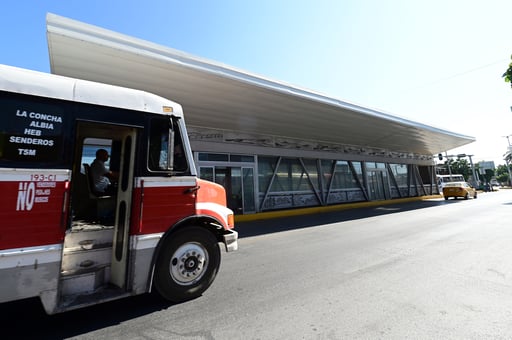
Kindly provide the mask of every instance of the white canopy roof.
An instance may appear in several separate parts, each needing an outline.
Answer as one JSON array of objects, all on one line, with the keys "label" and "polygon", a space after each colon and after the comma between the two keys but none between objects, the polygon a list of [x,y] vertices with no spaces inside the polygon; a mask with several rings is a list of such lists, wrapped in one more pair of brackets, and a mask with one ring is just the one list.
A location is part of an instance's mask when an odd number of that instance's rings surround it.
[{"label": "white canopy roof", "polygon": [[134,88],[154,93],[182,104],[187,124],[198,126],[300,139],[387,149],[392,151],[431,155],[473,142],[475,138],[429,126],[349,103],[330,97],[266,78],[152,43],[48,13],[47,20],[47,35],[52,73],[78,78]]}]

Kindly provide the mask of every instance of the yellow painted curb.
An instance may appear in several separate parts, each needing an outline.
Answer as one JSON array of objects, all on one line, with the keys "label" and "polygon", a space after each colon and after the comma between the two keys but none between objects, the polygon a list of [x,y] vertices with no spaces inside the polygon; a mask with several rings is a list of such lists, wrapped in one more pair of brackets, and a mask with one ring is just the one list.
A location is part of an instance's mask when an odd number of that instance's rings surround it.
[{"label": "yellow painted curb", "polygon": [[235,224],[239,222],[249,222],[259,220],[305,215],[347,210],[368,207],[372,207],[386,205],[419,201],[429,199],[442,198],[442,195],[431,195],[429,196],[423,196],[379,201],[361,202],[349,203],[326,206],[292,209],[258,213],[242,215],[235,215]]}]

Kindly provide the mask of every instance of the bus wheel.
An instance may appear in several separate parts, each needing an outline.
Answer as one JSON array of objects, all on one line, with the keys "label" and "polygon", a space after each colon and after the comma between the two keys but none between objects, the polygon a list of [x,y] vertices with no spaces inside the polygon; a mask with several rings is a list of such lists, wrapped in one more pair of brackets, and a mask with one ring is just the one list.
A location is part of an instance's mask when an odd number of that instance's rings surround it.
[{"label": "bus wheel", "polygon": [[218,242],[212,233],[203,228],[197,227],[190,227],[181,230],[172,235],[165,240],[157,260],[155,268],[155,275],[154,282],[156,290],[166,299],[173,302],[180,302],[192,299],[198,297],[211,285],[215,278],[220,265],[220,250]]}]

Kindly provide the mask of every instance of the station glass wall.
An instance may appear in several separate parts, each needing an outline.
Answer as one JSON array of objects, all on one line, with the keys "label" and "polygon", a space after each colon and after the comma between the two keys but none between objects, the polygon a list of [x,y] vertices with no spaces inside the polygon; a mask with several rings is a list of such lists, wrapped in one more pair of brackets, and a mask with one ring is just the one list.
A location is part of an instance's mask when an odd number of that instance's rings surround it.
[{"label": "station glass wall", "polygon": [[219,183],[226,188],[229,206],[238,214],[303,207],[320,206],[352,202],[369,201],[437,194],[438,190],[435,180],[434,166],[423,166],[411,164],[333,160],[293,157],[242,155],[198,152],[196,157],[200,177]]}]

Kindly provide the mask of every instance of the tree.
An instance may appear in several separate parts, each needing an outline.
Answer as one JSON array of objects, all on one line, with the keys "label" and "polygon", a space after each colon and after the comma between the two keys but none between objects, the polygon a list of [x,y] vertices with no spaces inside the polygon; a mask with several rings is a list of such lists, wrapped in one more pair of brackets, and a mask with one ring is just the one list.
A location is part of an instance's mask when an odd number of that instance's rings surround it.
[{"label": "tree", "polygon": [[509,183],[509,173],[506,165],[499,165],[496,170],[496,178],[499,183]]},{"label": "tree", "polygon": [[466,180],[468,180],[472,174],[472,171],[469,163],[468,160],[464,159],[458,159],[456,160],[450,159],[445,162],[445,166],[449,164],[451,171],[452,174],[462,174]]},{"label": "tree", "polygon": [[495,176],[495,172],[493,170],[489,169],[485,169],[485,174],[481,174],[480,176],[484,178],[485,183],[490,183],[492,178],[493,177]]},{"label": "tree", "polygon": [[[502,76],[504,78],[505,82],[507,82],[511,84],[511,88],[512,86],[512,62],[510,63],[508,68]],[[512,60],[512,55],[511,58]]]}]

